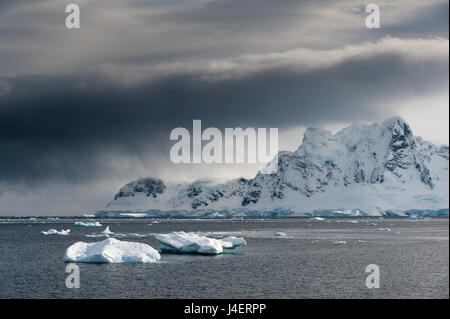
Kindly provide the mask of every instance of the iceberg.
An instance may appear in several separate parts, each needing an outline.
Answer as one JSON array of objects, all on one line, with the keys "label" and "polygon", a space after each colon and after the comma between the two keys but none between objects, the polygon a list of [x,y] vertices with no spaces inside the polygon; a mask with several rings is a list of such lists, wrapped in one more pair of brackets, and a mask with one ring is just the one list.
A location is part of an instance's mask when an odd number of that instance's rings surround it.
[{"label": "iceberg", "polygon": [[176,253],[182,253],[203,254],[214,255],[222,253],[224,248],[229,249],[235,248],[246,244],[245,239],[232,236],[220,239],[216,239],[191,233],[187,233],[180,231],[182,232],[174,232],[167,234],[158,234],[154,236],[160,243],[160,247],[163,252]]},{"label": "iceberg", "polygon": [[75,226],[92,227],[100,227],[102,226],[99,222],[95,221],[97,222],[87,222],[89,223],[81,222],[75,222],[74,224]]},{"label": "iceberg", "polygon": [[388,232],[392,230],[389,228],[379,228],[379,231],[382,232]]},{"label": "iceberg", "polygon": [[313,220],[320,221],[326,220],[324,218],[320,217],[314,217],[309,219]]},{"label": "iceberg", "polygon": [[54,229],[50,229],[47,231],[41,231],[41,234],[46,235],[69,235],[70,231],[70,229],[58,231]]},{"label": "iceberg", "polygon": [[230,249],[231,249],[246,245],[246,243],[245,239],[241,237],[229,236],[221,239],[220,240],[222,243],[223,248]]},{"label": "iceberg", "polygon": [[102,231],[102,234],[110,235],[115,233],[111,231],[108,225],[105,229],[105,230]]},{"label": "iceberg", "polygon": [[150,263],[160,261],[160,255],[157,250],[146,244],[142,243],[121,241],[113,238],[109,238],[102,241],[92,243],[78,242],[67,248],[64,258],[65,262],[98,263]]}]

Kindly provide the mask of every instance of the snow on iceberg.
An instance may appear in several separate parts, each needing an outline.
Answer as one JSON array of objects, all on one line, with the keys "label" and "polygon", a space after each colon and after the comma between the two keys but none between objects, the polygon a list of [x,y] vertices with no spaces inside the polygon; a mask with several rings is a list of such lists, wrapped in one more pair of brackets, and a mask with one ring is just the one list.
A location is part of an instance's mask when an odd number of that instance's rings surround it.
[{"label": "snow on iceberg", "polygon": [[95,221],[97,222],[87,222],[89,223],[81,222],[75,222],[74,224],[75,226],[92,227],[100,227],[102,226],[99,222]]},{"label": "snow on iceberg", "polygon": [[47,231],[41,231],[41,234],[46,235],[69,235],[70,231],[70,229],[58,231],[54,229],[50,229]]},{"label": "snow on iceberg", "polygon": [[158,261],[160,259],[160,255],[157,250],[146,244],[142,243],[121,241],[113,238],[109,238],[102,241],[92,243],[78,242],[67,248],[64,258],[65,262],[101,263],[150,263]]},{"label": "snow on iceberg", "polygon": [[178,253],[188,253],[209,254],[214,255],[222,253],[224,248],[228,249],[247,244],[243,238],[239,238],[232,236],[221,239],[216,239],[191,233],[188,233],[182,232],[173,232],[169,234],[158,234],[154,236],[160,243],[160,247],[163,252]]}]

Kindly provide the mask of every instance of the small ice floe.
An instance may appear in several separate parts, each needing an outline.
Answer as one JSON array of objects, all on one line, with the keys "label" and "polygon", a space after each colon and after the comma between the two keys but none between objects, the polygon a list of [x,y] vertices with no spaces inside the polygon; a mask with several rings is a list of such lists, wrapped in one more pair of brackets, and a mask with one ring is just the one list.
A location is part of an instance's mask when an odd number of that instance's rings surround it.
[{"label": "small ice floe", "polygon": [[366,243],[368,241],[362,240],[358,240],[359,243]]},{"label": "small ice floe", "polygon": [[90,227],[101,227],[102,225],[97,221],[95,222],[86,222],[88,223],[82,222],[75,222],[74,224],[75,226]]},{"label": "small ice floe", "polygon": [[377,224],[375,223],[369,223],[366,225],[371,226],[377,226]]},{"label": "small ice floe", "polygon": [[156,220],[154,220],[150,223],[153,224],[159,224],[160,222]]},{"label": "small ice floe", "polygon": [[345,222],[350,223],[356,224],[359,222],[355,220],[350,220]]},{"label": "small ice floe", "polygon": [[287,236],[287,234],[283,232],[279,232],[275,233],[275,236],[282,237],[283,236]]},{"label": "small ice floe", "polygon": [[392,230],[389,228],[379,228],[379,231],[382,232],[389,232]]},{"label": "small ice floe", "polygon": [[109,238],[102,241],[92,243],[78,242],[67,248],[64,258],[65,262],[99,263],[148,263],[157,262],[161,257],[157,250],[146,244],[142,243],[121,241],[113,238]]},{"label": "small ice floe", "polygon": [[384,217],[380,217],[377,219],[381,220],[384,220]]},{"label": "small ice floe", "polygon": [[41,234],[46,235],[69,235],[70,231],[70,229],[58,231],[54,229],[50,229],[47,231],[41,231]]},{"label": "small ice floe", "polygon": [[321,221],[326,220],[324,218],[320,217],[313,217],[309,219],[317,221]]},{"label": "small ice floe", "polygon": [[158,234],[154,236],[160,243],[160,247],[163,252],[176,253],[206,254],[214,255],[222,253],[224,248],[229,249],[236,248],[243,245],[246,245],[246,241],[242,238],[232,236],[220,239],[211,238],[193,233],[177,232],[173,232],[168,234]]},{"label": "small ice floe", "polygon": [[102,235],[103,234],[111,235],[115,233],[111,231],[108,225],[105,229],[105,230],[102,231]]},{"label": "small ice floe", "polygon": [[408,217],[410,218],[408,219],[418,219],[418,217],[414,215],[412,215]]},{"label": "small ice floe", "polygon": [[244,220],[243,217],[234,217],[236,218],[232,218],[231,221],[243,221]]},{"label": "small ice floe", "polygon": [[332,242],[335,244],[346,244],[346,241],[334,241],[336,242]]}]

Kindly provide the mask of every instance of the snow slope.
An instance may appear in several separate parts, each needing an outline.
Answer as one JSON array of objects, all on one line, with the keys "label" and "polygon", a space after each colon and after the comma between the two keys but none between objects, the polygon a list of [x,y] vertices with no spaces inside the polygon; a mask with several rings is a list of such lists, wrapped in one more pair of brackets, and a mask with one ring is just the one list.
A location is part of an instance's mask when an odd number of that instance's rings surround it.
[{"label": "snow slope", "polygon": [[204,216],[217,212],[226,216],[267,215],[370,215],[391,214],[398,215],[411,214],[434,215],[448,215],[449,199],[449,146],[437,146],[413,135],[411,128],[402,118],[394,117],[381,123],[368,125],[353,125],[344,129],[333,135],[329,131],[318,128],[309,128],[305,131],[302,143],[295,152],[281,151],[274,160],[278,160],[278,170],[272,174],[258,174],[252,179],[239,178],[222,184],[215,184],[209,181],[201,180],[188,184],[167,185],[159,178],[145,178],[134,181],[122,187],[105,209],[96,215],[113,217],[138,212],[152,216],[161,215]]}]

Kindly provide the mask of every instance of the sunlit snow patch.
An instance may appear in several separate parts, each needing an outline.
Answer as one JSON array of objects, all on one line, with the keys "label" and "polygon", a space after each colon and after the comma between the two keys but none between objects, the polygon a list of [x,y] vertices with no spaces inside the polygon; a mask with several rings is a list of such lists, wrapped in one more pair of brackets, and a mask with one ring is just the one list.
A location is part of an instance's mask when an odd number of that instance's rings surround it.
[{"label": "sunlit snow patch", "polygon": [[160,255],[157,250],[146,244],[141,243],[121,241],[113,238],[109,238],[102,241],[93,243],[78,242],[70,246],[66,251],[64,258],[65,262],[101,263],[149,263],[156,262],[160,259]]},{"label": "sunlit snow patch", "polygon": [[158,234],[154,236],[160,243],[160,247],[163,252],[176,253],[208,254],[214,255],[222,253],[224,248],[229,249],[238,247],[246,244],[245,239],[232,236],[220,239],[216,239],[191,233],[179,232],[173,232],[169,234]]}]

